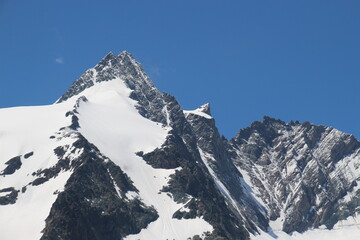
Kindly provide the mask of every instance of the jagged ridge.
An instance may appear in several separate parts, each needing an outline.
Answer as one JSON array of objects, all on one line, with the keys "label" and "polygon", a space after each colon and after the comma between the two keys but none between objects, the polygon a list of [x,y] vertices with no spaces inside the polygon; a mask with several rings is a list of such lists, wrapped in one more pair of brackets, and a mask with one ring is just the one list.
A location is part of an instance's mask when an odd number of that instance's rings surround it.
[{"label": "jagged ridge", "polygon": [[[53,189],[53,203],[40,239],[88,239],[141,238],[155,229],[156,224],[164,220],[164,212],[158,200],[164,200],[172,211],[165,228],[174,228],[171,238],[185,230],[176,221],[187,221],[198,225],[187,224],[189,229],[209,229],[198,233],[202,236],[185,236],[196,239],[249,239],[251,235],[270,230],[274,221],[283,221],[282,228],[285,232],[302,231],[325,224],[328,228],[332,228],[335,223],[359,212],[360,199],[359,178],[360,143],[352,136],[338,131],[332,128],[305,123],[293,122],[288,123],[267,117],[240,131],[237,137],[229,141],[220,135],[210,111],[210,105],[206,104],[193,111],[183,111],[174,97],[156,89],[140,65],[127,51],[116,56],[110,52],[93,68],[88,70],[76,80],[52,108],[57,109],[67,121],[62,120],[60,129],[54,129],[47,136],[49,147],[36,146],[20,150],[9,158],[0,160],[3,165],[2,175],[7,185],[0,185],[0,204],[6,207],[23,201],[22,197],[28,194],[39,192],[41,188]],[[141,142],[151,145],[150,151],[142,151]],[[12,180],[21,175],[28,176],[17,183]],[[153,189],[153,197],[146,196],[147,188]],[[138,139],[134,139],[129,129],[137,132]],[[49,156],[43,155],[50,147],[54,147]],[[60,178],[63,186],[53,183]],[[142,171],[143,176],[136,175],[136,171]],[[150,239],[154,239],[157,232],[153,232]],[[156,199],[154,206],[150,205],[152,199]],[[157,134],[164,135],[161,141]],[[118,124],[129,124],[122,128]],[[139,120],[137,113],[144,117]]]}]

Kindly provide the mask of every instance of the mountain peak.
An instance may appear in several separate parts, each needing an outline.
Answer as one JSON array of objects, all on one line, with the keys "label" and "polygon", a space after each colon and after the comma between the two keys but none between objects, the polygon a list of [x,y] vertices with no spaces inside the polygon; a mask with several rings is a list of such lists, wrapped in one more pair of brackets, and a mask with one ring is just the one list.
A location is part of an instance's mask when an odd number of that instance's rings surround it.
[{"label": "mountain peak", "polygon": [[92,68],[88,70],[77,79],[61,97],[56,103],[60,103],[65,101],[72,97],[81,95],[83,91],[101,82],[107,82],[115,80],[123,82],[127,88],[131,90],[129,97],[138,102],[137,107],[140,114],[145,117],[157,122],[166,123],[166,119],[163,113],[163,109],[164,105],[161,94],[144,71],[140,63],[136,61],[130,53],[125,50],[116,56],[110,51],[106,56],[102,58],[100,62]]},{"label": "mountain peak", "polygon": [[[144,72],[140,64],[133,57],[129,52],[123,51],[117,56],[110,52],[100,60],[100,62],[96,65],[93,68],[89,69],[76,80],[73,83],[69,88],[60,98],[56,103],[60,103],[72,97],[77,95],[83,91],[93,86],[99,82],[104,82],[119,78],[123,80],[127,84],[129,88],[134,89],[136,84],[146,85],[152,88],[153,84],[149,78]],[[136,78],[139,83],[134,82]]]},{"label": "mountain peak", "polygon": [[125,50],[121,52],[118,56],[122,56],[125,57],[125,56],[133,58],[131,53],[129,53],[129,52]]}]

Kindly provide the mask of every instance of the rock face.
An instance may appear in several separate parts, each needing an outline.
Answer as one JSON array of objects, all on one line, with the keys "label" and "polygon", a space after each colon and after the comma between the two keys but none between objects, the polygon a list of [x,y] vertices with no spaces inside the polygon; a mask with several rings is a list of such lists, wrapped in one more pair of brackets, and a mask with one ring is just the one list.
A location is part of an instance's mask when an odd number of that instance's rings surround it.
[{"label": "rock face", "polygon": [[1,193],[0,201],[0,205],[4,205],[13,204],[15,203],[18,195],[18,191],[16,191],[13,187],[9,187],[9,188],[0,189],[0,195]]},{"label": "rock face", "polygon": [[8,166],[2,171],[2,175],[10,175],[12,174],[21,167],[22,163],[21,162],[21,156],[17,156],[4,163]]},{"label": "rock face", "polygon": [[72,160],[71,168],[73,169],[73,173],[66,183],[64,191],[59,193],[57,198],[52,207],[49,215],[46,221],[46,225],[42,239],[46,240],[55,239],[83,239],[104,240],[118,239],[127,235],[137,233],[151,222],[156,220],[158,216],[155,209],[142,203],[140,199],[134,198],[130,198],[125,194],[132,191],[137,192],[131,181],[121,169],[108,159],[100,154],[99,150],[80,135],[73,145],[57,151],[60,161],[70,163],[69,157],[66,157],[69,150],[73,151],[81,149],[81,153],[77,158]]},{"label": "rock face", "polygon": [[[94,68],[88,70],[74,82],[63,96],[53,105],[48,108],[46,114],[63,118],[41,138],[34,138],[34,143],[22,144],[5,159],[0,158],[1,175],[0,188],[0,223],[9,206],[27,206],[15,214],[26,218],[37,203],[30,200],[40,194],[45,199],[42,211],[49,214],[37,217],[39,226],[37,231],[27,230],[23,233],[41,240],[64,239],[105,240],[118,239],[224,239],[248,240],[252,234],[270,231],[271,221],[282,221],[282,231],[289,233],[325,225],[330,229],[339,221],[360,212],[360,173],[360,143],[352,136],[328,127],[296,122],[287,123],[267,117],[240,131],[238,135],[229,141],[220,135],[210,111],[210,105],[206,104],[193,111],[184,111],[174,97],[155,88],[153,84],[140,65],[127,51],[116,56],[109,52]],[[0,232],[0,239],[13,239],[15,232],[11,230]],[[51,120],[46,120],[38,124],[40,130]],[[132,139],[133,134],[129,129],[137,132],[138,139]],[[139,121],[147,126],[136,125],[139,129],[131,127]],[[154,129],[149,136],[146,128]],[[157,136],[165,133],[160,142]],[[115,122],[107,117],[117,118]],[[129,126],[118,127],[122,123]],[[36,137],[39,131],[35,128]],[[3,142],[15,137],[11,136]]]},{"label": "rock face", "polygon": [[257,227],[265,231],[268,229],[268,220],[265,208],[261,206],[257,200],[250,194],[245,183],[243,181],[241,173],[238,171],[232,161],[229,149],[231,147],[228,142],[224,137],[221,137],[215,125],[215,121],[210,112],[210,107],[208,103],[193,111],[185,111],[186,119],[190,124],[196,137],[198,149],[200,151],[202,160],[205,164],[212,176],[218,189],[223,193],[228,204],[239,217],[244,219],[247,230],[252,233],[256,232]]},{"label": "rock face", "polygon": [[335,223],[356,213],[355,206],[359,206],[359,193],[358,187],[359,175],[360,143],[351,135],[346,134],[330,127],[318,126],[308,123],[291,122],[287,124],[279,120],[265,117],[263,121],[254,123],[249,127],[241,130],[236,138],[231,140],[233,155],[233,160],[237,167],[249,176],[254,191],[266,206],[271,220],[283,218],[283,230],[289,233],[295,231],[303,232],[311,227],[318,227],[325,224],[330,230]]}]

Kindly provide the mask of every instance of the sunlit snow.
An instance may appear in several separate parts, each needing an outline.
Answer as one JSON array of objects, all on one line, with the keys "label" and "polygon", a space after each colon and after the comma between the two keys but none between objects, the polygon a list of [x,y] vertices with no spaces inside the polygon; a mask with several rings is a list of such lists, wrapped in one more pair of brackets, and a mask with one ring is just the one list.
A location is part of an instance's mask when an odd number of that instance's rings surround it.
[{"label": "sunlit snow", "polygon": [[0,110],[0,117],[1,121],[0,128],[0,170],[6,167],[5,163],[11,158],[16,156],[23,155],[30,152],[34,152],[33,156],[26,159],[22,156],[21,159],[22,164],[21,168],[11,175],[4,176],[0,176],[0,189],[11,187],[20,190],[16,204],[10,205],[0,206],[0,226],[6,226],[1,228],[1,239],[7,240],[18,239],[38,239],[42,236],[41,232],[45,226],[45,219],[49,215],[50,209],[57,196],[54,192],[61,190],[72,172],[60,173],[56,178],[37,186],[27,186],[25,193],[21,193],[22,188],[35,179],[32,173],[38,170],[50,167],[57,163],[58,159],[55,155],[53,150],[58,146],[71,143],[72,139],[64,138],[59,142],[54,139],[49,139],[49,137],[62,127],[70,124],[70,119],[65,117],[65,112],[71,107],[71,103],[66,104],[34,107],[22,107],[3,109]]},{"label": "sunlit snow", "polygon": [[[136,102],[129,98],[130,91],[121,80],[115,80],[98,84],[93,88],[101,88],[101,91],[93,91],[97,94],[83,92],[89,101],[84,104],[81,104],[78,110],[79,114],[81,128],[79,130],[88,140],[96,145],[104,155],[108,157],[122,168],[134,183],[135,187],[139,190],[139,198],[146,204],[155,208],[159,214],[159,218],[138,234],[129,236],[125,239],[186,239],[197,234],[201,235],[202,233],[213,230],[211,225],[201,218],[193,219],[184,219],[180,220],[172,218],[173,213],[184,206],[181,204],[177,204],[167,193],[160,193],[161,189],[166,186],[170,175],[174,173],[176,169],[154,169],[149,165],[140,157],[135,154],[140,151],[149,152],[162,145],[170,129],[159,124],[142,117],[137,111],[135,107]],[[133,192],[130,196],[134,197]]]}]

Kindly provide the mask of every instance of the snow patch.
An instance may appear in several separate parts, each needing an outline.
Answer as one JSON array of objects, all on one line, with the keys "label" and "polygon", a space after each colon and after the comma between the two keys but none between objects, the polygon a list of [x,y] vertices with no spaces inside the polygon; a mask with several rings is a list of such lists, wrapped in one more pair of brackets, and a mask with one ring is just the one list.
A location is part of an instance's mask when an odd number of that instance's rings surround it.
[{"label": "snow patch", "polygon": [[206,104],[194,110],[183,110],[183,111],[185,115],[186,116],[190,114],[192,114],[200,116],[208,119],[213,119],[211,118],[213,117],[208,114],[204,112],[204,107],[205,109]]}]

